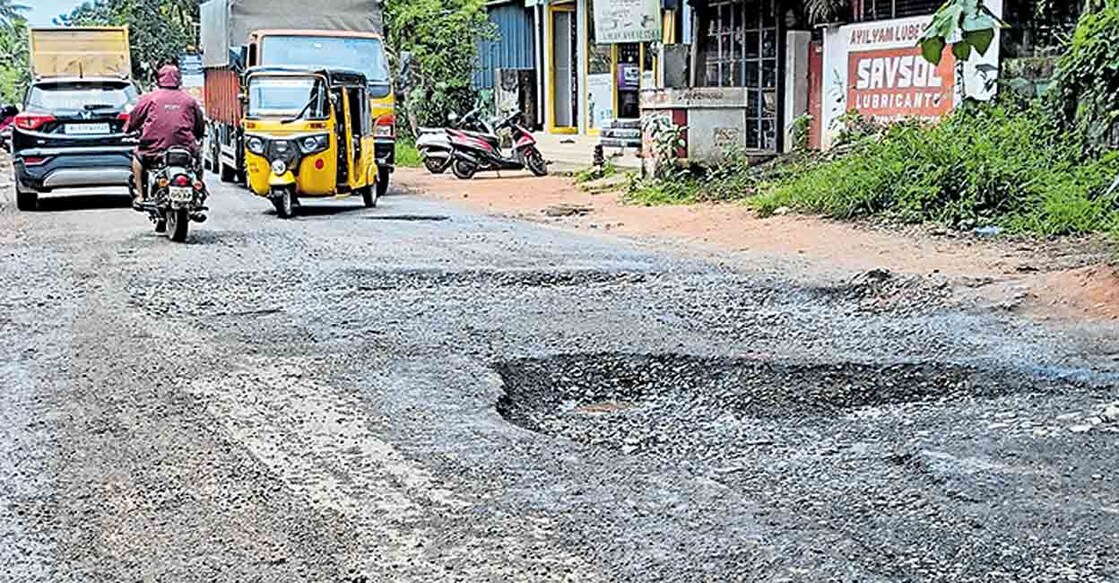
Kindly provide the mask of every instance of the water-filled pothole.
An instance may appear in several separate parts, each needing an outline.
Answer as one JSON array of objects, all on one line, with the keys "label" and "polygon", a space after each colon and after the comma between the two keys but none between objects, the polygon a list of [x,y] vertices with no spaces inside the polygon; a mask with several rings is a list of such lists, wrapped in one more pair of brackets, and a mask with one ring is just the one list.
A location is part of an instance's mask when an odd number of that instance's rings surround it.
[{"label": "water-filled pothole", "polygon": [[498,412],[512,423],[544,434],[559,435],[583,442],[622,445],[661,440],[666,436],[690,432],[723,431],[744,419],[765,420],[835,416],[858,408],[915,402],[952,401],[1049,390],[1055,384],[1034,378],[955,365],[918,363],[881,365],[850,363],[802,364],[739,358],[714,358],[669,354],[631,354],[603,353],[562,355],[540,359],[521,359],[497,364],[507,394],[498,403]]}]

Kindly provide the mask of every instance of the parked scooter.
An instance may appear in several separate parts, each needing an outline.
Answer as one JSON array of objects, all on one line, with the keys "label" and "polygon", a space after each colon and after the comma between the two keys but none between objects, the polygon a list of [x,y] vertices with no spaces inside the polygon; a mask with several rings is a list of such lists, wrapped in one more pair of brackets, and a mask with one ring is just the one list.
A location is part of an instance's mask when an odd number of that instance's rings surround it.
[{"label": "parked scooter", "polygon": [[430,172],[434,174],[441,174],[452,165],[452,146],[446,130],[448,128],[469,130],[487,133],[493,132],[477,117],[482,108],[476,107],[460,118],[453,112],[449,114],[447,128],[423,128],[419,128],[420,134],[416,143],[425,167]]},{"label": "parked scooter", "polygon": [[452,159],[452,146],[445,128],[421,128],[419,137],[416,142],[416,146],[420,153],[425,168],[433,174],[441,174],[450,166]]},{"label": "parked scooter", "polygon": [[[492,132],[475,132],[448,128],[447,133],[453,148],[451,168],[456,177],[463,179],[471,179],[477,171],[492,170],[517,170],[528,168],[535,176],[543,176],[547,174],[547,164],[536,146],[536,140],[527,129],[518,123],[521,114],[517,112],[495,125]],[[510,128],[513,146],[511,155],[507,156],[502,152],[499,139],[496,132],[505,128]]]}]

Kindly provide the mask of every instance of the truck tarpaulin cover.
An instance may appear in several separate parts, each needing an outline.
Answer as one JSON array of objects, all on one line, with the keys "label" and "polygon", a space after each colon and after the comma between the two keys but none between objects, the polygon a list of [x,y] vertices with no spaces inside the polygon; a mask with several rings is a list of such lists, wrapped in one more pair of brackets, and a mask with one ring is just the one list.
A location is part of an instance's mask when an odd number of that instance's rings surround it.
[{"label": "truck tarpaulin cover", "polygon": [[29,49],[32,73],[37,78],[62,77],[113,77],[128,78],[131,73],[128,32],[126,28],[120,27],[31,28],[29,38]]},{"label": "truck tarpaulin cover", "polygon": [[201,5],[201,45],[203,52],[203,62],[205,67],[221,67],[229,65],[229,50],[244,45],[251,31],[269,29],[336,30],[367,32],[382,32],[381,0],[320,0],[310,4],[305,0],[211,0]]}]

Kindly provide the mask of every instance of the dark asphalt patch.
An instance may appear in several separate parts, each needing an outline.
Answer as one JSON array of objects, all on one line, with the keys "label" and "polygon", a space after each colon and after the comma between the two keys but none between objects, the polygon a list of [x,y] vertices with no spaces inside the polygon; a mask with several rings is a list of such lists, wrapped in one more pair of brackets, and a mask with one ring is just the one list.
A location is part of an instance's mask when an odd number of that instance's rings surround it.
[{"label": "dark asphalt patch", "polygon": [[367,220],[388,221],[423,222],[425,221],[432,222],[438,222],[447,221],[451,218],[446,215],[431,215],[409,214],[399,214],[395,215],[379,215],[363,217]]},{"label": "dark asphalt patch", "polygon": [[[834,416],[857,408],[919,402],[956,401],[1024,393],[1047,393],[1068,386],[1068,382],[1039,379],[1023,375],[948,364],[915,363],[880,365],[854,363],[802,364],[739,358],[712,358],[672,354],[632,354],[598,353],[561,355],[542,359],[520,359],[496,365],[507,393],[498,403],[498,411],[512,423],[534,431],[585,441],[586,431],[603,438],[603,418],[614,417],[623,425],[660,423],[653,417],[645,418],[655,410],[663,414],[663,424],[677,424],[676,431],[687,432],[695,425],[722,417],[770,419]],[[633,428],[635,432],[618,431],[618,438],[643,433]]]}]

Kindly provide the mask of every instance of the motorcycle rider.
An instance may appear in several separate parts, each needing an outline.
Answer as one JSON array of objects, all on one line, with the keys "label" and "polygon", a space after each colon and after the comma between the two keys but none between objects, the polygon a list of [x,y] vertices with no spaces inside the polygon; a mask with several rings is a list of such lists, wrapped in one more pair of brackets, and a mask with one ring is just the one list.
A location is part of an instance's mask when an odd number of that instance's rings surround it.
[{"label": "motorcycle rider", "polygon": [[192,96],[180,89],[182,80],[180,70],[173,64],[167,64],[160,68],[157,75],[157,89],[142,96],[131,112],[125,129],[126,133],[139,133],[139,140],[132,162],[132,169],[135,188],[133,206],[139,210],[145,197],[142,177],[143,171],[171,147],[181,147],[189,149],[198,161],[199,149],[198,143],[204,136],[204,118],[200,105]]}]

